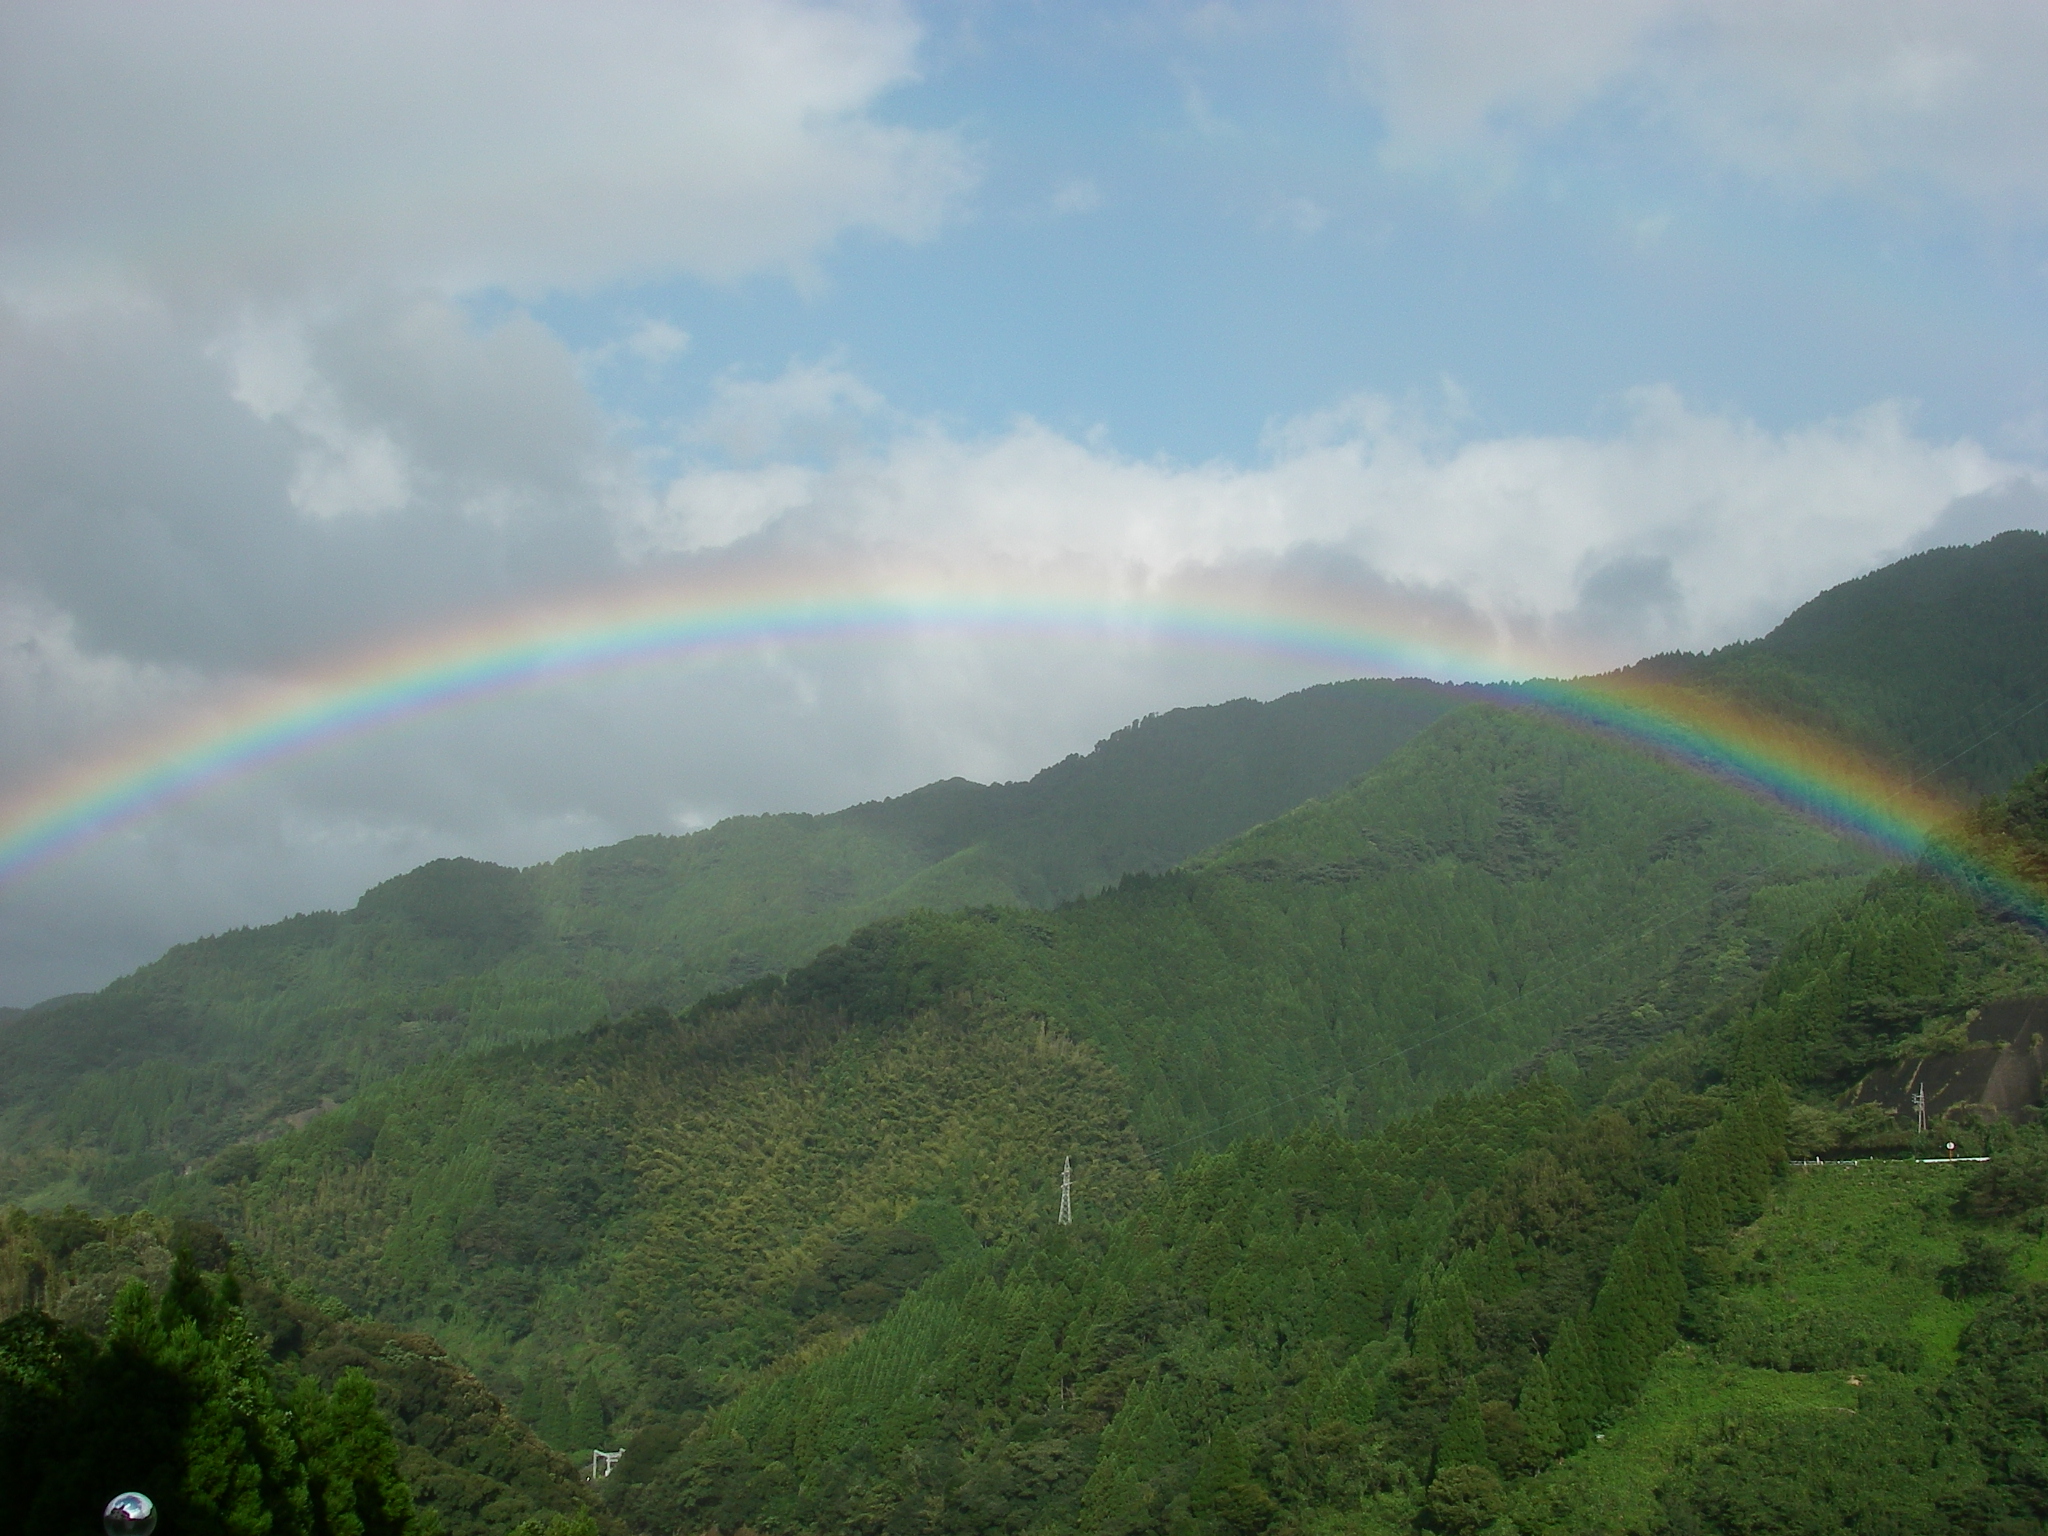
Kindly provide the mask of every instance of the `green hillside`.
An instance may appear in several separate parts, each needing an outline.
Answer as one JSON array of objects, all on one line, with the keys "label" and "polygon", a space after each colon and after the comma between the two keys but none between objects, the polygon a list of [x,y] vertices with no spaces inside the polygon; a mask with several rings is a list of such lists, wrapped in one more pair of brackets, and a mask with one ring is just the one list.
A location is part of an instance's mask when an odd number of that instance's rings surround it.
[{"label": "green hillside", "polygon": [[1997,794],[2048,754],[2048,707],[2042,707],[2048,657],[2048,534],[2014,530],[1977,545],[1929,550],[1833,588],[1805,604],[1765,637],[1704,655],[1662,655],[1628,670],[1728,690],[1791,718],[1803,719],[1917,773],[1931,773],[1971,798]]},{"label": "green hillside", "polygon": [[[2026,1425],[2048,1394],[2013,1372],[2014,1339],[2048,1341],[2048,1303],[2017,1287],[2048,1224],[2048,1143],[2003,1132],[1983,1176],[1902,1164],[1856,1184],[1782,1173],[1785,1151],[1898,1155],[1914,1135],[1872,1106],[1842,1107],[1844,1091],[1886,1063],[1961,1048],[1983,1004],[2048,990],[2040,935],[1969,893],[1879,861],[1733,791],[1519,710],[1486,703],[1445,711],[1358,779],[1062,906],[1045,870],[1141,861],[1149,774],[1175,785],[1182,832],[1257,776],[1214,770],[1148,721],[1098,751],[1102,810],[972,820],[975,786],[934,787],[836,818],[767,818],[772,831],[829,822],[824,839],[642,840],[530,871],[448,863],[387,883],[351,912],[189,946],[160,975],[236,1004],[199,1018],[167,983],[96,1037],[83,1004],[29,1014],[0,1035],[50,1097],[11,1107],[15,1186],[42,1197],[146,1198],[165,1216],[218,1222],[271,1271],[388,1328],[432,1336],[559,1449],[632,1446],[607,1499],[644,1531],[1768,1530],[1806,1456],[1870,1457],[1868,1488],[1828,1485],[1785,1528],[2029,1530],[2048,1505],[2029,1491]],[[1753,646],[1646,664],[1959,777],[1989,748],[2048,757],[2048,708],[2029,713],[2006,653],[2027,656],[2048,594],[2047,539],[1937,552],[1825,595]],[[658,854],[688,850],[697,892],[723,892],[703,931],[746,936],[785,912],[747,861],[763,848],[796,888],[911,847],[915,872],[888,888],[878,915],[788,972],[676,1008],[713,978],[681,984]],[[2048,871],[2048,778],[2037,777],[1979,819],[2004,865]],[[586,987],[604,1024],[562,1038],[512,1021],[548,985]],[[1899,664],[1857,668],[1833,637],[1884,630]],[[323,1093],[348,1102],[275,1139],[248,1137]],[[215,1149],[174,1172],[179,1126],[212,1116]],[[892,912],[942,888],[965,904],[999,876],[1004,902]],[[1059,1165],[1074,1160],[1077,1225],[1054,1224]],[[203,1063],[238,1040],[254,1066]]]},{"label": "green hillside", "polygon": [[[0,1198],[128,1205],[222,1147],[298,1126],[372,1081],[446,1054],[568,1033],[650,1003],[670,1008],[799,963],[865,925],[908,910],[1053,905],[1140,872],[1159,872],[1353,779],[1459,704],[1456,693],[1414,683],[1358,682],[1149,718],[1024,783],[981,787],[956,780],[828,816],[744,817],[687,837],[642,837],[521,871],[443,859],[372,890],[348,913],[316,913],[183,946],[103,991],[30,1009],[0,1029]],[[1821,595],[1763,639],[1704,656],[1659,657],[1643,667],[1801,718],[1968,789],[1992,788],[2048,749],[2048,709],[2028,711],[2027,681],[2042,675],[2048,636],[2034,618],[2048,598],[2048,537],[2016,532],[1973,548],[1931,551]],[[1397,840],[1376,852],[1404,899],[1442,899]],[[1609,1041],[1655,1032],[1654,999],[1642,998],[1595,1030]],[[1492,786],[1475,777],[1453,785],[1481,799],[1440,819],[1437,844],[1455,844],[1451,821],[1492,816]],[[1210,1121],[1235,1123],[1233,1064],[1207,1090]],[[1345,982],[1324,974],[1286,1007],[1340,1006]],[[1370,1112],[1404,1102],[1405,1088],[1338,1083]],[[1143,1113],[1146,1134],[1195,1110],[1154,1097]],[[1514,812],[1555,853],[1541,803]],[[1340,885],[1382,880],[1370,859],[1341,872]],[[1471,982],[1446,974],[1435,1008]],[[1359,1065],[1321,1053],[1336,1078]],[[1132,1054],[1118,1064],[1144,1080],[1148,1069]]]},{"label": "green hillside", "polygon": [[1807,917],[1851,896],[1871,866],[1824,835],[1716,786],[1551,724],[1483,706],[1450,715],[1353,787],[1266,824],[1194,865],[1057,909],[912,914],[872,926],[788,977],[700,1007],[680,1024],[653,1012],[579,1038],[443,1063],[374,1088],[297,1135],[224,1153],[161,1198],[224,1223],[282,1268],[382,1320],[431,1331],[565,1446],[567,1405],[586,1384],[621,1431],[724,1400],[762,1371],[838,1347],[960,1247],[1002,1242],[1044,1219],[1062,1158],[1075,1156],[1084,1208],[1100,1218],[1131,1209],[1152,1181],[1204,1147],[1314,1121],[1355,1133],[1457,1089],[1508,1078],[1600,1010],[1625,1005],[1623,1030],[1658,1032],[1748,982]]},{"label": "green hillside", "polygon": [[227,1145],[296,1125],[377,1078],[448,1053],[562,1034],[653,1000],[669,1007],[800,962],[873,918],[918,907],[1058,902],[1133,871],[1163,869],[1237,832],[1350,781],[1455,704],[1449,693],[1426,684],[1365,681],[1314,688],[1267,704],[1246,701],[1149,717],[1022,783],[984,786],[956,780],[834,814],[737,818],[691,836],[639,838],[520,871],[459,859],[438,861],[374,888],[348,913],[321,912],[188,944],[95,995],[60,1000],[19,1015],[0,1032],[0,1198],[121,1205],[164,1176]]},{"label": "green hillside", "polygon": [[[1913,1048],[1923,1020],[2048,987],[2048,944],[1922,876],[1893,872],[1806,933],[1736,999],[1628,1063],[1574,1063],[1507,1091],[1456,1096],[1358,1139],[1318,1125],[1201,1157],[1113,1218],[1032,1230],[956,1258],[873,1329],[696,1415],[643,1429],[634,1468],[607,1495],[644,1530],[1226,1532],[1640,1532],[2035,1531],[2047,1510],[2048,1132],[1945,1124],[1922,1138],[1835,1107],[1842,1059]],[[1813,1051],[1791,1094],[1753,1062],[1756,1037],[1801,1038]],[[1856,1160],[1875,1146],[1923,1156],[1950,1138],[1989,1164]],[[1787,1147],[1839,1161],[1787,1170]],[[2025,832],[2048,851],[2048,817]],[[2048,768],[2020,800],[2048,795]]]}]

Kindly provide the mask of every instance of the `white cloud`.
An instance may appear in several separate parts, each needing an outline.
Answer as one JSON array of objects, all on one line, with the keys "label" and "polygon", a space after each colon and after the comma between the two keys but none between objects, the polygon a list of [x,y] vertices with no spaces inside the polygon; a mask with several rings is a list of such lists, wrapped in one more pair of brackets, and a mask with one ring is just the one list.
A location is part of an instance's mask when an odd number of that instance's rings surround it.
[{"label": "white cloud", "polygon": [[863,439],[871,422],[894,419],[882,397],[862,380],[832,360],[812,363],[792,362],[781,375],[769,380],[751,380],[728,374],[715,382],[712,402],[686,430],[691,442],[712,447],[736,461],[758,460],[773,455],[845,454]]},{"label": "white cloud", "polygon": [[480,326],[444,300],[355,306],[321,320],[278,318],[243,325],[218,344],[164,306],[23,320],[0,304],[0,580],[72,622],[80,650],[233,674],[353,647],[367,636],[617,571],[612,523],[630,488],[632,468],[580,381],[575,357],[552,334],[524,315]]},{"label": "white cloud", "polygon": [[667,321],[651,318],[644,320],[622,343],[624,350],[652,370],[658,370],[688,349],[690,342],[689,334]]},{"label": "white cloud", "polygon": [[82,0],[62,5],[13,5],[0,12],[0,202],[10,210],[0,250],[0,284],[17,294],[87,294],[137,283],[237,302],[252,294],[347,293],[386,285],[535,290],[681,272],[724,278],[762,268],[801,269],[844,230],[864,228],[911,241],[931,235],[977,176],[972,155],[954,134],[890,126],[871,114],[879,97],[914,77],[918,27],[890,0],[841,5],[759,0],[737,6],[625,0],[569,6],[460,0],[429,6],[377,0],[252,7],[223,0],[161,7]]},{"label": "white cloud", "polygon": [[316,372],[297,328],[275,325],[263,328],[248,327],[219,349],[232,374],[231,395],[262,422],[284,422],[302,441],[287,497],[297,511],[315,518],[381,514],[404,507],[413,497],[405,459],[385,427],[352,424],[330,383]]},{"label": "white cloud", "polygon": [[800,466],[777,465],[749,472],[706,470],[673,481],[662,498],[646,497],[638,516],[622,535],[622,546],[634,555],[681,554],[725,547],[760,533],[788,513],[810,502],[817,472]]},{"label": "white cloud", "polygon": [[[140,432],[119,389],[189,375],[146,330],[112,330],[70,387],[123,412],[128,434],[101,432],[71,405],[37,416],[49,328],[16,330],[0,362],[0,458],[15,492],[0,502],[9,605],[0,609],[0,773],[20,787],[147,721],[193,716],[314,658],[397,644],[456,620],[608,581],[714,577],[729,567],[821,570],[853,587],[914,570],[1119,603],[1141,594],[1343,604],[1369,625],[1456,651],[1515,648],[1532,665],[1610,662],[1757,633],[1802,599],[1931,534],[1981,533],[2010,506],[2038,514],[2036,482],[1973,444],[1924,439],[1893,405],[1785,432],[1689,406],[1668,390],[1643,390],[1604,435],[1473,436],[1453,390],[1427,409],[1362,396],[1274,427],[1259,463],[1139,461],[1027,420],[981,438],[902,418],[872,387],[834,362],[796,364],[776,380],[728,380],[700,431],[740,454],[658,482],[604,444],[565,348],[519,320],[478,328],[447,305],[414,303],[284,332],[246,332],[213,380],[220,411],[188,409],[161,432]],[[439,715],[207,798],[0,892],[0,977],[13,1001],[106,977],[195,932],[337,901],[408,863],[454,851],[511,861],[736,811],[834,807],[948,775],[1019,777],[1148,710],[1298,687],[1345,669],[1327,660],[1179,646],[1141,628],[1121,636],[953,634],[890,641],[777,639]],[[316,432],[299,423],[317,398],[353,431],[383,430],[406,456],[412,500],[374,516],[275,516]]]},{"label": "white cloud", "polygon": [[1599,108],[1618,113],[1636,128],[1672,129],[1710,162],[1792,189],[1938,190],[1992,207],[2048,211],[2048,166],[2035,147],[2048,140],[2048,99],[2038,87],[2048,67],[2048,10],[2032,0],[1961,0],[1936,6],[1915,0],[1578,0],[1540,7],[1504,0],[1470,0],[1458,5],[1416,5],[1397,0],[1351,0],[1344,5],[1359,81],[1385,116],[1387,161],[1410,169],[1460,165],[1498,176],[1527,145]]},{"label": "white cloud", "polygon": [[611,340],[582,352],[581,359],[587,367],[604,368],[627,358],[637,362],[649,377],[657,376],[690,348],[690,333],[660,317],[640,316],[627,331]]},{"label": "white cloud", "polygon": [[1815,591],[1867,569],[1933,522],[1949,504],[2021,473],[1974,443],[1923,440],[1896,404],[1784,432],[1690,407],[1671,390],[1653,387],[1627,398],[1622,428],[1606,436],[1459,437],[1449,423],[1368,396],[1273,429],[1268,463],[1184,466],[1125,458],[1026,421],[991,439],[963,440],[929,428],[798,479],[783,465],[682,475],[666,492],[700,548],[722,517],[743,536],[771,527],[787,548],[1062,569],[1095,572],[1105,592],[1203,571],[1266,567],[1310,549],[1346,556],[1364,576],[1404,592],[1445,594],[1485,616],[1499,639],[1519,642],[1531,664],[1608,665],[1658,647],[1715,645],[1760,632]]}]

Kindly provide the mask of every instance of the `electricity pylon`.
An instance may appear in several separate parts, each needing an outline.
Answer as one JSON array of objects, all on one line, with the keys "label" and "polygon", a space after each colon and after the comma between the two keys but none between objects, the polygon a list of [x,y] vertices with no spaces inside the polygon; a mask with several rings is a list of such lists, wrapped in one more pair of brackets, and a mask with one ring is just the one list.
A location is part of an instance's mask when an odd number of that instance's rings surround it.
[{"label": "electricity pylon", "polygon": [[1070,1226],[1072,1222],[1072,1209],[1071,1200],[1072,1180],[1071,1155],[1066,1158],[1062,1176],[1058,1222],[1061,1226]]}]

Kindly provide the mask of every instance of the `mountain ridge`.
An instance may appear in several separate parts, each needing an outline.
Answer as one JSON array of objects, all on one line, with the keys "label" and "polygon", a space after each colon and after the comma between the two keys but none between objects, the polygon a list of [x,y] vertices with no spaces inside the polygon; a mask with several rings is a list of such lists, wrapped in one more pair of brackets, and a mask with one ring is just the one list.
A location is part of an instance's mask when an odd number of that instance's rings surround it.
[{"label": "mountain ridge", "polygon": [[[275,1133],[295,1116],[347,1098],[359,1084],[445,1053],[579,1030],[649,1000],[674,1006],[799,962],[869,920],[912,907],[1059,900],[1138,868],[1163,867],[1364,770],[1456,703],[1456,695],[1427,682],[1370,680],[1319,686],[1264,705],[1247,700],[1147,717],[1021,783],[982,787],[957,779],[821,817],[798,813],[733,819],[692,835],[640,837],[516,871],[467,859],[438,860],[375,886],[348,912],[311,913],[182,945],[96,995],[63,999],[17,1016],[0,1035],[0,1191],[18,1198],[91,1201],[185,1166],[233,1141]],[[88,1149],[67,1172],[24,1168],[21,1155],[56,1141]]]},{"label": "mountain ridge", "polygon": [[[430,1333],[559,1449],[629,1443],[609,1504],[641,1530],[1240,1532],[1567,1530],[1590,1508],[1630,1531],[1822,1529],[1867,1491],[1832,1484],[1807,1497],[1806,1525],[1758,1525],[1752,1490],[1798,1482],[1802,1455],[1860,1457],[1891,1504],[1975,1533],[2031,1508],[1997,1441],[1963,1440],[1937,1478],[1910,1472],[1910,1446],[1948,1401],[1977,1417],[2015,1390],[1998,1341],[2048,1335],[2048,1311],[1999,1268],[2048,1275],[2035,1212],[2048,1209],[2048,1151],[2011,1139],[1995,1178],[1959,1187],[1883,1275],[1863,1251],[1907,1207],[1874,1184],[1825,1244],[1780,1172],[1785,1152],[1897,1153],[1916,1144],[1893,1117],[1836,1102],[1873,1064],[1952,1039],[1972,1006],[2048,986],[2048,948],[2010,913],[1862,850],[1713,781],[1525,711],[1475,701],[1440,714],[1363,776],[1180,861],[1061,905],[917,909],[872,921],[783,975],[763,974],[681,1011],[642,1005],[579,1033],[421,1063],[275,1139],[240,1142],[177,1175],[132,1158],[125,1198],[224,1225],[259,1259],[393,1328]],[[1971,666],[2037,650],[2048,569],[2027,540],[1936,557],[1845,594],[1938,667],[1804,672],[1763,643],[1655,662],[1693,685],[1876,741],[1922,772],[2014,710],[2012,673]],[[366,894],[363,930],[413,942],[358,957],[389,972],[516,960],[543,921],[512,873],[429,866]],[[2048,769],[1978,816],[2015,871],[2048,868]],[[2015,567],[2024,579],[1966,617],[1898,595]],[[1882,1303],[1876,1321],[1793,1306],[1781,1277]],[[1808,1380],[1819,1370],[1873,1382],[1850,1440],[1811,1422],[1855,1403]],[[1076,1153],[1075,1226],[1054,1218],[1062,1153]],[[1692,1390],[1734,1405],[1718,1426],[1673,1407]],[[2048,715],[2006,731],[2016,751],[2048,734]]]}]

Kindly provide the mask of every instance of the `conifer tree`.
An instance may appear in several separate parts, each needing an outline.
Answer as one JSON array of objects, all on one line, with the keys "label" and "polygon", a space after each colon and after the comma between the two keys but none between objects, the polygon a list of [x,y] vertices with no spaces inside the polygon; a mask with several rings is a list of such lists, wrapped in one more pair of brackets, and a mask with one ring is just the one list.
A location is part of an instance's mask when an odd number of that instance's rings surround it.
[{"label": "conifer tree", "polygon": [[1518,1406],[1530,1459],[1540,1467],[1555,1459],[1563,1449],[1564,1441],[1556,1396],[1548,1364],[1539,1356],[1524,1383]]},{"label": "conifer tree", "polygon": [[398,1473],[396,1446],[366,1378],[348,1375],[330,1398],[307,1379],[288,1404],[279,1400],[265,1352],[252,1335],[226,1282],[214,1290],[186,1258],[159,1299],[140,1281],[131,1281],[116,1298],[105,1343],[29,1312],[0,1324],[0,1467],[9,1477],[0,1501],[0,1536],[85,1529],[110,1489],[137,1488],[154,1499],[166,1530],[233,1536],[413,1536],[422,1529],[408,1488]]},{"label": "conifer tree", "polygon": [[397,1471],[397,1449],[387,1422],[377,1410],[374,1387],[360,1371],[351,1367],[337,1383],[330,1399],[323,1403],[309,1381],[292,1404],[302,1443],[312,1454],[314,1474],[309,1480],[312,1504],[324,1519],[319,1528],[337,1532],[358,1531],[363,1536],[399,1536],[410,1529],[415,1515],[411,1492]]},{"label": "conifer tree", "polygon": [[1468,1385],[1464,1392],[1454,1401],[1447,1421],[1439,1439],[1434,1468],[1439,1472],[1453,1466],[1480,1466],[1497,1469],[1488,1448],[1476,1386]]},{"label": "conifer tree", "polygon": [[1240,1436],[1228,1422],[1223,1422],[1213,1433],[1205,1453],[1192,1491],[1198,1507],[1219,1489],[1230,1484],[1242,1481],[1249,1477],[1249,1458]]},{"label": "conifer tree", "polygon": [[1545,1359],[1549,1368],[1564,1451],[1569,1452],[1585,1444],[1606,1407],[1600,1391],[1584,1320],[1572,1317],[1561,1326]]}]

